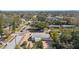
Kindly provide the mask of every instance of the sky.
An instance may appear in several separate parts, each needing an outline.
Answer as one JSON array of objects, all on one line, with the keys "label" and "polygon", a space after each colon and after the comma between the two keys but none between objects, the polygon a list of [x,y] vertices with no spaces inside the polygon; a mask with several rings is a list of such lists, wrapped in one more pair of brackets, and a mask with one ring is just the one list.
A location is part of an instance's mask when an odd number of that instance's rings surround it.
[{"label": "sky", "polygon": [[77,0],[0,0],[0,10],[11,10],[9,11],[14,10],[79,10],[79,6],[78,8],[79,4],[79,1]]}]

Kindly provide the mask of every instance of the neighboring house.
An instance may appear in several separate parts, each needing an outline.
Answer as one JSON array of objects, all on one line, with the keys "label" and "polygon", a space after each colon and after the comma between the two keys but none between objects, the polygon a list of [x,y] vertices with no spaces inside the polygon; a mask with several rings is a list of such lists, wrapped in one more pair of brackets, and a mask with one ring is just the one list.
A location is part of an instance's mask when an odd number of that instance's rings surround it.
[{"label": "neighboring house", "polygon": [[60,25],[50,25],[47,27],[52,28],[60,28]]},{"label": "neighboring house", "polygon": [[31,38],[31,40],[36,42],[41,40],[46,41],[50,41],[51,39],[49,34],[43,33],[32,33]]},{"label": "neighboring house", "polygon": [[55,17],[53,17],[49,16],[48,15],[47,20],[59,20]]},{"label": "neighboring house", "polygon": [[72,28],[76,26],[74,25],[62,25],[62,27],[67,28]]},{"label": "neighboring house", "polygon": [[63,17],[55,16],[57,17],[49,16],[48,15],[47,20],[63,20]]},{"label": "neighboring house", "polygon": [[45,48],[51,49],[52,47],[52,41],[50,40],[52,40],[49,34],[43,33],[32,33],[30,40],[30,41],[34,42],[34,43],[39,41],[42,40],[43,45],[43,49],[44,48],[47,49]]},{"label": "neighboring house", "polygon": [[72,28],[76,26],[74,25],[50,25],[47,27],[52,28],[61,28],[59,27],[68,28]]}]

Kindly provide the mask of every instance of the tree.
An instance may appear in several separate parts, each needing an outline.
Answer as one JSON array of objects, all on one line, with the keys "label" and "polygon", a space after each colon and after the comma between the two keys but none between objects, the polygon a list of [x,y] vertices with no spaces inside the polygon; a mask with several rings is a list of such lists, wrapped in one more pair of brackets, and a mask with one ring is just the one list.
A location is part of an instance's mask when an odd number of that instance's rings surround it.
[{"label": "tree", "polygon": [[[12,26],[12,30],[15,34],[17,24],[18,24],[19,19],[18,16],[14,16],[13,19]],[[16,36],[15,38],[15,45],[16,43]]]},{"label": "tree", "polygon": [[33,26],[39,29],[42,29],[47,28],[48,24],[47,26],[47,23],[43,22],[37,22],[33,24]]},{"label": "tree", "polygon": [[79,32],[72,32],[72,35],[73,45],[75,49],[79,49]]},{"label": "tree", "polygon": [[63,32],[62,33],[60,37],[60,41],[63,42],[68,43],[71,39],[72,35],[71,37],[71,33]]},{"label": "tree", "polygon": [[41,40],[37,42],[36,41],[35,46],[36,48],[41,49],[43,48],[42,40]]},{"label": "tree", "polygon": [[61,36],[60,37],[60,42],[62,47],[65,48],[73,48],[72,43],[73,42],[71,32],[66,33],[68,32],[62,32]]},{"label": "tree", "polygon": [[15,47],[15,49],[20,49],[20,45],[18,43]]},{"label": "tree", "polygon": [[71,23],[75,25],[79,25],[79,17],[74,17],[71,21]]},{"label": "tree", "polygon": [[56,42],[59,38],[59,33],[55,31],[52,32],[51,30],[50,35],[54,42]]},{"label": "tree", "polygon": [[66,24],[73,24],[71,23],[72,19],[71,17],[65,17],[64,15],[63,20],[66,21]]},{"label": "tree", "polygon": [[19,16],[15,16],[14,18],[16,23],[16,27],[17,27],[21,24],[22,20],[21,21]]},{"label": "tree", "polygon": [[12,25],[12,31],[15,32],[16,25],[15,20],[13,20]]},{"label": "tree", "polygon": [[59,20],[55,20],[54,19],[53,24],[57,25],[61,25],[62,24]]},{"label": "tree", "polygon": [[55,31],[52,32],[51,30],[50,35],[52,39],[52,48],[57,48],[59,44],[59,33]]},{"label": "tree", "polygon": [[2,29],[3,21],[3,17],[4,16],[0,15],[0,34],[2,39],[3,27]]},{"label": "tree", "polygon": [[13,18],[12,27],[12,31],[15,32],[16,28],[16,26],[17,28],[19,23],[20,25],[19,20],[19,16],[14,16]]},{"label": "tree", "polygon": [[37,16],[38,21],[45,21],[46,19],[46,17],[44,16]]}]

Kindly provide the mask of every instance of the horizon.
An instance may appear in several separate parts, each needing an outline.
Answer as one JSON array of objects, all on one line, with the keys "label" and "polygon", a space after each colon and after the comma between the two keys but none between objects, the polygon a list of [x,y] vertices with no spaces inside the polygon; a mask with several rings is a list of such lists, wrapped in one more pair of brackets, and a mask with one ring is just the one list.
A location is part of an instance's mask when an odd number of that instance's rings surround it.
[{"label": "horizon", "polygon": [[79,11],[79,10],[0,10],[1,12],[5,12],[12,11],[12,12],[17,11],[17,12],[20,11],[25,11],[23,12],[29,11],[33,11],[31,12],[36,11],[42,11],[46,12],[44,11],[49,12],[58,12],[69,11]]}]

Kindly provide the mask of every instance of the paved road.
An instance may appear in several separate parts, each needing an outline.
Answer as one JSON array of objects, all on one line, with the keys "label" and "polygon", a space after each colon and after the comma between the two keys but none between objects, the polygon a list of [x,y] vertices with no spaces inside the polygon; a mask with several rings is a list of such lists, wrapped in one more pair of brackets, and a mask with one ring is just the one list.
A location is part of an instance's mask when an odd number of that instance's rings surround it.
[{"label": "paved road", "polygon": [[[6,49],[14,49],[16,45],[17,43],[18,44],[20,42],[23,35],[17,34],[17,35],[10,43],[9,42],[5,48]],[[16,39],[16,43],[15,45],[15,38]]]},{"label": "paved road", "polygon": [[9,42],[5,48],[6,49],[14,49],[16,45],[15,44],[15,39],[16,39],[16,44],[20,43],[21,40],[25,33],[29,31],[26,30],[31,27],[30,26],[26,26],[26,28],[21,31],[23,32],[15,33],[16,37],[16,38],[14,38],[11,42]]}]

